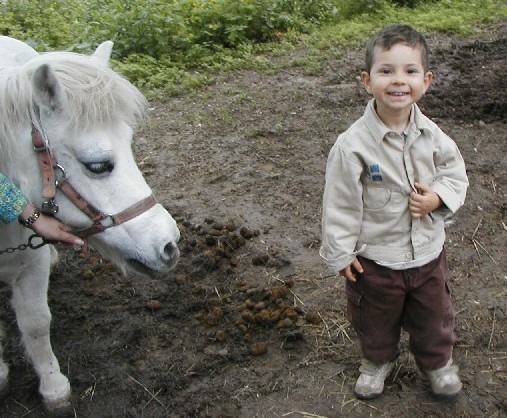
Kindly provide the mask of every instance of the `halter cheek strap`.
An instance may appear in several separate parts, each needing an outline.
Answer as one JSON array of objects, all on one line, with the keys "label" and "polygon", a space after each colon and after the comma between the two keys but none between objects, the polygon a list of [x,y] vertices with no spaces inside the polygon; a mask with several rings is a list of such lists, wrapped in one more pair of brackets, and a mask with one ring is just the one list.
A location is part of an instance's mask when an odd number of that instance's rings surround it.
[{"label": "halter cheek strap", "polygon": [[54,203],[54,199],[56,192],[56,180],[53,167],[55,167],[56,163],[51,154],[47,139],[45,139],[39,130],[32,124],[32,137],[33,149],[37,154],[42,182],[42,196],[44,200],[42,206],[42,212],[54,216],[58,210],[58,206]]},{"label": "halter cheek strap", "polygon": [[[64,169],[58,165],[56,160],[52,155],[47,141],[36,127],[32,125],[32,141],[34,149],[38,156],[39,165],[42,177],[42,183],[43,187],[42,194],[44,201],[42,205],[42,211],[47,214],[54,216],[58,211],[58,206],[54,200],[57,188],[78,208],[94,222],[90,227],[83,229],[77,229],[70,232],[82,238],[101,232],[111,227],[119,225],[134,218],[150,209],[157,204],[157,200],[152,194],[129,207],[113,215],[104,213],[91,204],[80,194],[76,190],[67,180]],[[55,173],[55,168],[61,169],[62,174],[62,178],[57,179]]]},{"label": "halter cheek strap", "polygon": [[64,195],[68,197],[71,202],[85,214],[95,223],[100,221],[104,218],[104,214],[96,208],[81,196],[68,181],[65,177],[56,183],[59,190],[60,189]]}]

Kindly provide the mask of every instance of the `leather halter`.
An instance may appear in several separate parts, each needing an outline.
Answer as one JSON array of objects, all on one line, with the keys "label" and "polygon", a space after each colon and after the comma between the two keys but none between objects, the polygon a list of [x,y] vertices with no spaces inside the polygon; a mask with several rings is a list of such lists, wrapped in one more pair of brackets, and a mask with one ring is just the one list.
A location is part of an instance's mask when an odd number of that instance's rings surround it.
[{"label": "leather halter", "polygon": [[[59,165],[52,154],[47,140],[36,127],[32,124],[32,141],[34,150],[37,154],[42,178],[42,193],[43,201],[41,211],[54,217],[58,211],[58,206],[55,202],[56,190],[57,188],[78,208],[91,219],[93,223],[90,227],[71,231],[74,234],[82,238],[101,232],[108,228],[119,225],[143,213],[153,207],[157,202],[153,194],[118,213],[113,215],[104,213],[98,209],[81,196],[69,182],[65,176],[65,171],[63,167]],[[55,169],[61,172],[60,178],[57,178]]]}]

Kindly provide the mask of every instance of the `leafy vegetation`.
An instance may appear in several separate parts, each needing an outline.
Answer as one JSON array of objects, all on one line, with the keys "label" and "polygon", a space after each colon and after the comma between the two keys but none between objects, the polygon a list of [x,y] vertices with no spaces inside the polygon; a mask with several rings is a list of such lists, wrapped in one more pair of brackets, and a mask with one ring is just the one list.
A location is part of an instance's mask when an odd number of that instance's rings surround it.
[{"label": "leafy vegetation", "polygon": [[38,0],[7,0],[0,4],[0,33],[24,40],[38,50],[64,49],[87,52],[104,40],[110,39],[115,42],[113,66],[136,84],[149,96],[177,94],[207,83],[214,72],[250,67],[276,71],[272,62],[262,57],[269,53],[273,54],[304,44],[309,54],[292,64],[316,70],[326,51],[361,42],[375,30],[388,23],[403,22],[413,25],[423,31],[449,31],[457,34],[468,33],[477,28],[477,24],[507,17],[507,6],[504,0],[322,0]]}]

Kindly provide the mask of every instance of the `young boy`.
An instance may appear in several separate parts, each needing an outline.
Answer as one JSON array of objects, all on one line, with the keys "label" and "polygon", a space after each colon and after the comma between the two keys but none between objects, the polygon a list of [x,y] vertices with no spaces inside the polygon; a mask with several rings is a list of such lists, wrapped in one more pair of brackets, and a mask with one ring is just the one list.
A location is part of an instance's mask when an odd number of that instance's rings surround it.
[{"label": "young boy", "polygon": [[443,247],[445,239],[444,222],[463,205],[468,185],[464,162],[456,145],[437,125],[422,114],[416,103],[427,90],[432,79],[432,73],[428,71],[428,49],[424,37],[407,25],[393,25],[383,29],[369,41],[366,51],[366,69],[361,74],[362,83],[373,99],[369,102],[363,116],[338,138],[330,152],[327,164],[325,189],[323,198],[322,239],[320,254],[331,267],[346,279],[347,310],[349,319],[358,335],[363,357],[355,390],[356,397],[363,399],[375,398],[383,392],[384,384],[398,355],[398,345],[402,326],[409,334],[411,351],[420,370],[429,379],[434,394],[451,398],[461,390],[462,385],[452,361],[455,316],[448,284],[448,268]]}]

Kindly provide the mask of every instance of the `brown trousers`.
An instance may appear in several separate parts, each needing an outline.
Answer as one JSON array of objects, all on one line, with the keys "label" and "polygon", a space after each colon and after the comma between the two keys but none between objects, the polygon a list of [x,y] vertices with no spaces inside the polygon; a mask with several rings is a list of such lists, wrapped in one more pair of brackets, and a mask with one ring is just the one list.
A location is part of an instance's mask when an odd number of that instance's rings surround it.
[{"label": "brown trousers", "polygon": [[399,354],[398,347],[402,326],[409,334],[411,351],[419,368],[434,370],[444,366],[451,356],[454,342],[455,313],[452,304],[450,290],[448,283],[448,267],[444,250],[438,258],[421,267],[404,270],[393,270],[379,265],[371,260],[357,256],[365,271],[361,274],[357,274],[357,282],[347,281],[346,286],[348,318],[358,335],[363,355],[367,359],[376,364],[382,364],[394,360]]}]

